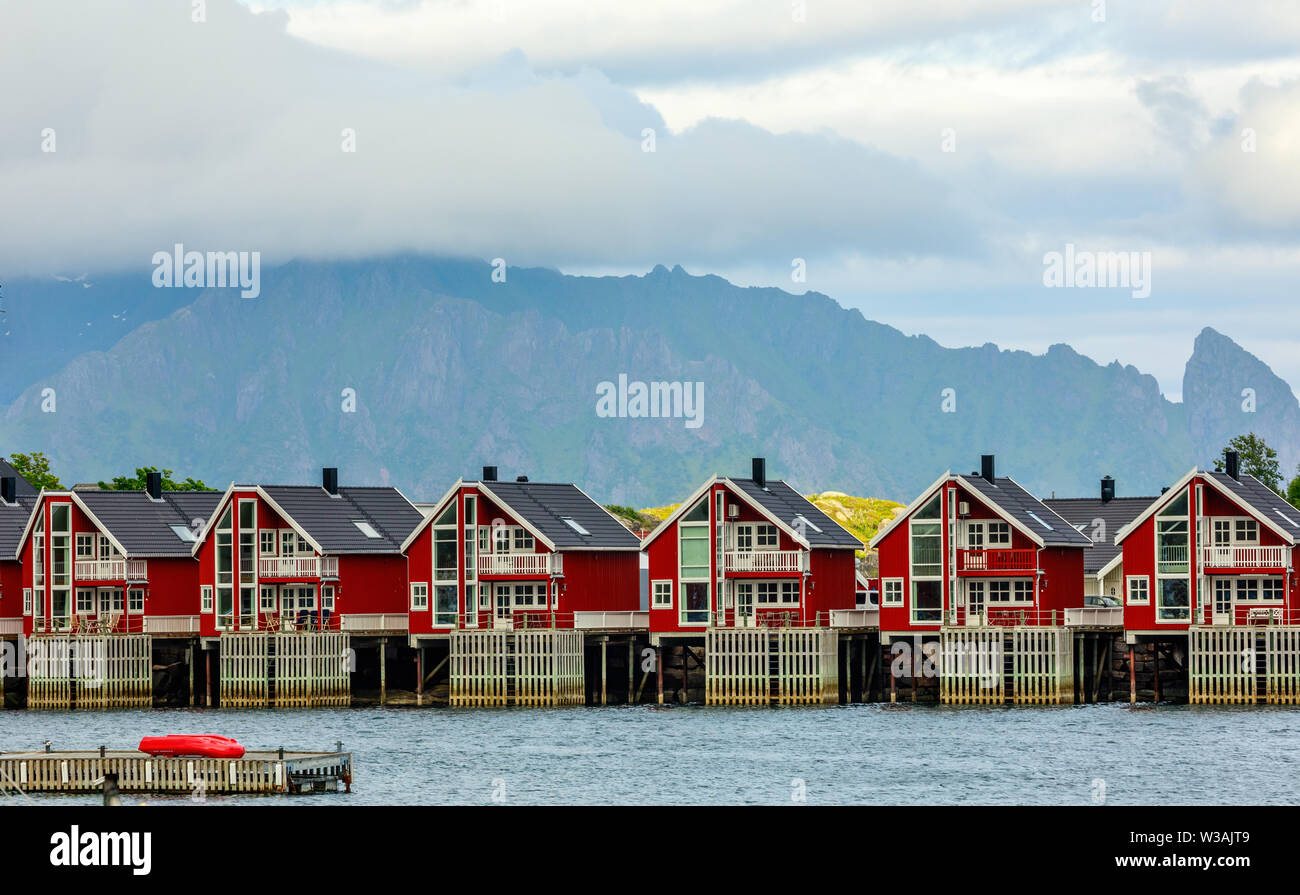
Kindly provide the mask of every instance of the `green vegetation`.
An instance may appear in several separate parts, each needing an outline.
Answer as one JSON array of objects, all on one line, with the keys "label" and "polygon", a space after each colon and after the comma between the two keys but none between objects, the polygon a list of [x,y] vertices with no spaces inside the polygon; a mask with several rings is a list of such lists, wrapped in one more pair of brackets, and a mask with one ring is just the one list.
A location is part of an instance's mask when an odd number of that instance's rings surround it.
[{"label": "green vegetation", "polygon": [[1252,432],[1232,438],[1214,463],[1216,471],[1224,472],[1226,465],[1226,455],[1228,451],[1237,451],[1239,455],[1241,473],[1252,475],[1269,488],[1278,493],[1282,493],[1283,478],[1278,461],[1278,453]]},{"label": "green vegetation", "polygon": [[[113,478],[111,482],[99,481],[99,487],[105,490],[145,490],[147,473],[161,471],[154,467],[141,467],[136,469],[134,476],[118,476]],[[162,491],[203,491],[210,490],[204,482],[190,478],[178,483],[172,479],[173,471],[168,469],[162,469]]]},{"label": "green vegetation", "polygon": [[56,475],[52,473],[49,460],[43,452],[34,452],[30,454],[14,453],[7,459],[17,472],[33,486],[39,490],[61,490],[63,486]]},{"label": "green vegetation", "polygon": [[642,530],[652,530],[658,525],[662,517],[657,517],[628,506],[611,504],[603,507],[633,532],[638,532]]}]

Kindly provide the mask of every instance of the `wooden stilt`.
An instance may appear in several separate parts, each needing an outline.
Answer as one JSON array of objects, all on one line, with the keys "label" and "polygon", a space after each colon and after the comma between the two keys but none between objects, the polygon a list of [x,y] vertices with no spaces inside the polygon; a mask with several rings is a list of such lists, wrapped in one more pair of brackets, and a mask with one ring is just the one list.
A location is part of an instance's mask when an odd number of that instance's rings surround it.
[{"label": "wooden stilt", "polygon": [[633,683],[634,685],[634,641],[633,637],[629,636],[628,643],[628,693],[627,702],[629,705],[633,704],[634,698]]},{"label": "wooden stilt", "polygon": [[897,678],[892,661],[890,664],[890,702],[895,704],[897,695]]},{"label": "wooden stilt", "polygon": [[386,638],[380,638],[379,649],[380,681],[380,704],[385,706],[387,693],[386,666]]},{"label": "wooden stilt", "polygon": [[608,637],[601,638],[601,689],[600,704],[604,707],[607,703],[607,671],[608,649]]},{"label": "wooden stilt", "polygon": [[1135,705],[1137,690],[1135,660],[1135,645],[1129,645],[1129,660],[1130,692],[1130,703]]},{"label": "wooden stilt", "polygon": [[211,657],[211,649],[204,649],[205,666],[205,707],[212,707]]},{"label": "wooden stilt", "polygon": [[1159,668],[1160,664],[1159,643],[1153,644],[1153,682],[1154,700],[1156,703],[1160,702],[1160,672]]},{"label": "wooden stilt", "polygon": [[662,646],[656,647],[656,662],[658,694],[658,705],[664,705],[664,671],[663,667],[664,661],[664,650]]},{"label": "wooden stilt", "polygon": [[423,647],[417,647],[415,660],[416,666],[417,688],[417,706],[422,706],[423,702],[423,690],[424,686],[423,667]]},{"label": "wooden stilt", "polygon": [[188,703],[192,708],[195,704],[196,699],[195,690],[195,642],[191,641],[187,656],[187,662],[189,679],[188,696]]},{"label": "wooden stilt", "polygon": [[874,680],[878,663],[878,654],[873,655],[869,639],[863,639],[864,687],[864,702],[870,702],[872,697]]},{"label": "wooden stilt", "polygon": [[1076,638],[1076,666],[1077,670],[1076,687],[1076,702],[1085,704],[1087,700],[1084,653],[1085,635],[1081,634]]}]

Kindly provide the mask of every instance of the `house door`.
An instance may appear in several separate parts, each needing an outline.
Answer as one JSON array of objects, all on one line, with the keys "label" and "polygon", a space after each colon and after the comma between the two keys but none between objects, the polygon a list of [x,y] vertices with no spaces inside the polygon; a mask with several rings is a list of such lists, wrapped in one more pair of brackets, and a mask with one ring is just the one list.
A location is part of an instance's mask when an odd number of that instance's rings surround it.
[{"label": "house door", "polygon": [[1228,625],[1232,623],[1233,583],[1231,579],[1216,578],[1214,585],[1213,625]]},{"label": "house door", "polygon": [[749,627],[754,625],[753,582],[738,582],[735,584],[736,590],[736,624],[740,627]]},{"label": "house door", "polygon": [[966,602],[966,626],[978,626],[984,624],[985,605],[985,581],[967,581],[966,586],[967,593]]}]

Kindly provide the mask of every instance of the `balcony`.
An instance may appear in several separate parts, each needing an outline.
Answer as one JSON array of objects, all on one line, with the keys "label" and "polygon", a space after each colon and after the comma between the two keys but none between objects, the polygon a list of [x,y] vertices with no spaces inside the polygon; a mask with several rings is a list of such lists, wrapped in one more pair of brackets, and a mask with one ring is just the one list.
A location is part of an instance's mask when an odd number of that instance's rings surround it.
[{"label": "balcony", "polygon": [[360,613],[340,616],[340,631],[351,633],[401,634],[409,631],[409,616],[405,613]]},{"label": "balcony", "polygon": [[556,553],[547,554],[529,553],[478,554],[479,575],[510,575],[539,577],[551,575],[558,576],[563,575],[563,555]]},{"label": "balcony", "polygon": [[957,572],[1033,573],[1036,569],[1035,549],[958,549],[957,554]]},{"label": "balcony", "polygon": [[75,577],[80,582],[100,581],[105,582],[127,581],[140,582],[147,581],[147,560],[138,560],[116,559],[112,560],[78,560],[75,564]]},{"label": "balcony", "polygon": [[1289,555],[1290,549],[1284,546],[1212,546],[1202,548],[1202,565],[1206,568],[1284,569],[1289,566]]},{"label": "balcony", "polygon": [[788,551],[731,551],[725,553],[725,572],[730,573],[801,573],[807,569],[806,552],[801,550]]},{"label": "balcony", "polygon": [[198,634],[200,629],[199,615],[171,615],[169,616],[144,616],[143,621],[143,632],[154,635],[179,635]]},{"label": "balcony", "polygon": [[572,613],[574,629],[582,630],[648,630],[649,612],[637,610],[612,610],[610,611],[580,611]]},{"label": "balcony", "polygon": [[338,557],[305,556],[303,557],[268,557],[259,560],[259,577],[263,579],[330,578],[338,578]]}]

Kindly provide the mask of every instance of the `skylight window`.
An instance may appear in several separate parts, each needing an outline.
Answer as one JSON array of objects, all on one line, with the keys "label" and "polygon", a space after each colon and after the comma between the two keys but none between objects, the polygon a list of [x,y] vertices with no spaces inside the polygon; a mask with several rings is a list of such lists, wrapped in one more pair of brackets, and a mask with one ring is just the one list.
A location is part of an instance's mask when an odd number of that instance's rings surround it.
[{"label": "skylight window", "polygon": [[580,535],[585,536],[590,536],[590,532],[578,522],[572,518],[567,516],[560,517],[563,522]]},{"label": "skylight window", "polygon": [[353,520],[353,524],[358,528],[365,537],[372,539],[380,539],[381,535],[371,524],[363,520]]},{"label": "skylight window", "polygon": [[1053,527],[1047,523],[1032,511],[1026,511],[1028,515],[1044,528],[1049,531],[1054,531]]},{"label": "skylight window", "polygon": [[181,540],[188,543],[195,543],[198,539],[197,535],[192,529],[184,525],[176,524],[169,526],[175,535]]},{"label": "skylight window", "polygon": [[1280,510],[1275,508],[1275,512],[1293,528],[1300,527],[1289,517]]},{"label": "skylight window", "polygon": [[795,516],[793,522],[795,528],[802,529],[809,529],[817,533],[822,533],[822,529],[801,514]]}]

